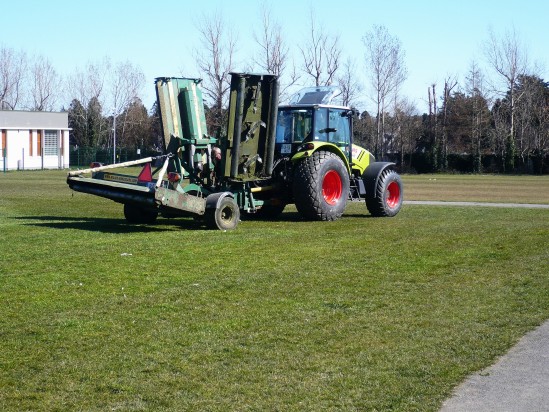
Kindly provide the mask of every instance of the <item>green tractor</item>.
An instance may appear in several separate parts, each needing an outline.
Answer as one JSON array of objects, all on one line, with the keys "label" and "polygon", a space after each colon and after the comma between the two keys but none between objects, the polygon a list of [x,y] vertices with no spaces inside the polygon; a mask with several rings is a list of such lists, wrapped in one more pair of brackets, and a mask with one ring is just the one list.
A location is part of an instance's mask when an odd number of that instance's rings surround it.
[{"label": "green tractor", "polygon": [[[402,183],[393,163],[375,162],[372,155],[352,141],[354,111],[350,108],[330,104],[335,90],[328,87],[305,89],[296,95],[290,105],[278,106],[278,77],[266,74],[232,73],[230,91],[227,134],[219,139],[208,135],[200,79],[161,77],[155,81],[162,128],[166,149],[162,155],[111,165],[93,165],[89,169],[70,171],[66,181],[72,190],[106,198],[122,204],[126,220],[130,223],[141,224],[154,223],[159,215],[168,218],[191,216],[211,227],[226,230],[236,229],[242,213],[272,218],[280,214],[286,205],[294,203],[303,218],[317,220],[336,220],[342,215],[348,200],[365,200],[368,209],[373,216],[395,216],[402,206]],[[138,175],[118,172],[118,168],[143,166]]]},{"label": "green tractor", "polygon": [[365,149],[353,143],[353,120],[356,115],[356,109],[330,104],[338,92],[337,88],[327,86],[302,89],[293,97],[288,105],[281,105],[278,109],[274,162],[272,180],[267,184],[272,188],[262,199],[266,202],[258,214],[270,217],[274,217],[283,211],[287,204],[294,203],[302,216],[308,219],[319,220],[337,220],[343,213],[348,201],[365,200],[369,212],[376,217],[391,217],[396,215],[401,208],[403,199],[403,189],[401,179],[395,170],[395,164],[387,162],[375,162],[373,155]]}]

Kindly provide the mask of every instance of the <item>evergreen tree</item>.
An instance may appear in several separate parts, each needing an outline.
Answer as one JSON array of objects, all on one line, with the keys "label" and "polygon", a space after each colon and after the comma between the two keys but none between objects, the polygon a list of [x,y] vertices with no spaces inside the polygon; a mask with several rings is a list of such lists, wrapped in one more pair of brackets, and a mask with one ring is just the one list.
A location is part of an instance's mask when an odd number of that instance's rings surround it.
[{"label": "evergreen tree", "polygon": [[70,136],[71,144],[81,146],[85,146],[88,144],[87,135],[87,112],[78,99],[73,99],[69,107],[68,112],[68,125],[71,129]]}]

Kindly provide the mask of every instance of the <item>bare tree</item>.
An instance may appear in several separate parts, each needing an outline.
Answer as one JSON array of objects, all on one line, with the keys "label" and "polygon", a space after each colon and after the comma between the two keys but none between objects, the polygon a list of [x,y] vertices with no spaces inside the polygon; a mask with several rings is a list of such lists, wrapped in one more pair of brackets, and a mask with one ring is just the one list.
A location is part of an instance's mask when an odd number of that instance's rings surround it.
[{"label": "bare tree", "polygon": [[105,58],[98,62],[88,62],[83,69],[76,68],[73,74],[69,75],[67,79],[67,87],[70,91],[73,98],[76,98],[85,108],[89,103],[93,99],[103,102],[105,97],[104,92],[106,86],[108,74],[110,73],[112,64],[108,58]]},{"label": "bare tree", "polygon": [[0,50],[0,109],[15,110],[19,104],[27,62],[25,53],[16,51],[10,48],[1,47]]},{"label": "bare tree", "polygon": [[69,111],[69,125],[81,134],[77,139],[80,144],[95,148],[108,143],[108,124],[103,115],[105,96],[106,79],[111,68],[111,61],[107,58],[97,62],[89,62],[82,68],[76,68],[72,74],[67,77],[67,90],[69,90],[73,98]]},{"label": "bare tree", "polygon": [[452,91],[458,83],[456,77],[449,76],[445,79],[444,84],[444,90],[442,106],[442,137],[440,159],[440,166],[442,170],[446,170],[448,167],[448,119],[450,107],[450,96]]},{"label": "bare tree", "polygon": [[195,56],[198,68],[205,78],[203,85],[203,89],[207,98],[212,99],[209,103],[210,109],[208,123],[215,129],[217,134],[222,133],[223,121],[223,109],[226,107],[228,99],[228,92],[230,88],[230,78],[229,73],[233,70],[236,42],[236,38],[234,34],[226,28],[223,18],[218,12],[210,17],[204,16],[197,28],[201,35],[201,48],[195,50]]},{"label": "bare tree", "polygon": [[407,76],[407,72],[404,60],[404,51],[402,50],[401,43],[398,38],[390,35],[387,29],[383,26],[374,25],[371,31],[364,36],[363,41],[366,48],[366,64],[370,72],[370,82],[375,94],[374,100],[377,107],[377,134],[374,149],[376,155],[384,156],[384,136],[385,112],[388,102],[389,95],[398,89],[399,85],[403,83]]},{"label": "bare tree", "polygon": [[288,62],[289,48],[283,37],[282,29],[279,23],[273,19],[272,14],[266,3],[262,3],[260,12],[262,24],[261,30],[259,33],[254,30],[253,36],[260,50],[259,56],[254,59],[256,64],[260,69],[279,77],[280,85],[280,95],[282,100],[285,97],[287,90],[297,82],[298,76],[293,65],[288,73]]},{"label": "bare tree", "polygon": [[261,52],[258,56],[254,58],[255,63],[263,70],[275,75],[279,76],[283,73],[287,63],[288,52],[288,48],[283,40],[281,27],[272,17],[271,10],[267,7],[266,3],[262,3],[260,12],[262,25],[260,34],[254,30],[253,37]]},{"label": "bare tree", "polygon": [[400,153],[400,165],[403,169],[405,166],[405,155],[409,153],[409,162],[407,167],[411,169],[412,154],[414,151],[416,146],[415,142],[419,138],[421,127],[420,117],[416,115],[417,109],[411,101],[405,98],[395,101],[394,113],[393,114],[394,128],[393,133],[395,137],[394,141],[396,150]]},{"label": "bare tree", "polygon": [[438,109],[436,91],[436,83],[433,83],[428,89],[428,94],[429,112],[428,119],[429,141],[430,152],[432,169],[436,171],[439,167],[439,158],[438,156],[439,152],[438,129]]},{"label": "bare tree", "polygon": [[339,36],[331,36],[324,32],[323,28],[319,28],[312,10],[310,16],[309,40],[300,49],[303,60],[303,71],[314,79],[315,86],[326,85],[331,85],[335,80],[340,65],[341,51],[339,43]]},{"label": "bare tree", "polygon": [[356,76],[356,72],[354,71],[355,63],[351,58],[348,58],[343,66],[343,72],[338,78],[338,82],[342,92],[340,97],[343,105],[346,106],[353,106],[359,103],[357,101],[359,95],[362,91],[362,87]]},{"label": "bare tree", "polygon": [[120,131],[118,138],[124,141],[124,134],[128,117],[123,115],[122,120],[122,124],[117,125],[118,116],[124,112],[128,113],[127,108],[133,103],[139,100],[139,94],[144,85],[145,77],[141,70],[127,61],[128,62],[116,64],[110,72],[107,81],[107,100],[109,107],[107,108],[112,114],[113,125],[111,129],[113,133],[112,137],[114,152],[114,156],[116,156],[116,146],[118,127]]},{"label": "bare tree", "polygon": [[484,47],[485,54],[489,64],[495,72],[497,76],[504,84],[506,89],[503,93],[509,93],[510,126],[507,138],[505,156],[505,165],[506,169],[512,169],[514,166],[514,158],[516,150],[515,137],[515,128],[516,106],[517,101],[520,97],[516,92],[516,88],[519,77],[526,74],[528,66],[528,60],[526,50],[521,44],[517,34],[514,29],[511,31],[506,31],[501,38],[497,38],[491,29],[489,33],[489,38]]},{"label": "bare tree", "polygon": [[539,158],[539,154],[548,148],[541,143],[547,140],[547,120],[549,116],[549,83],[544,81],[540,77],[533,75],[519,76],[516,92],[522,96],[516,106],[516,135],[517,147],[523,167],[527,167],[531,172],[533,167],[532,158]]},{"label": "bare tree", "polygon": [[56,71],[47,58],[41,56],[37,56],[32,63],[30,69],[30,74],[31,78],[30,85],[30,96],[29,109],[36,111],[52,111],[57,102],[60,93],[61,83],[60,78]]},{"label": "bare tree", "polygon": [[154,135],[151,129],[152,126],[150,118],[145,107],[140,99],[136,98],[128,105],[126,107],[119,117],[121,119],[119,128],[120,132],[119,136],[121,145],[125,147],[139,148],[150,147],[154,145]]},{"label": "bare tree", "polygon": [[141,69],[135,66],[130,61],[116,64],[111,71],[107,80],[107,89],[108,103],[110,103],[115,113],[119,114],[129,106],[133,102],[139,98],[141,92],[145,82],[145,77]]},{"label": "bare tree", "polygon": [[339,43],[339,36],[335,36],[333,37],[327,37],[324,48],[326,57],[326,77],[324,81],[324,85],[329,85],[333,83],[337,75],[337,72],[340,66],[341,50]]},{"label": "bare tree", "polygon": [[473,157],[473,171],[479,174],[482,170],[482,159],[481,155],[482,141],[485,137],[488,124],[490,120],[487,102],[487,96],[485,88],[485,81],[484,76],[479,67],[476,61],[472,61],[468,74],[466,78],[466,92],[472,100],[472,104],[470,110],[471,150]]}]

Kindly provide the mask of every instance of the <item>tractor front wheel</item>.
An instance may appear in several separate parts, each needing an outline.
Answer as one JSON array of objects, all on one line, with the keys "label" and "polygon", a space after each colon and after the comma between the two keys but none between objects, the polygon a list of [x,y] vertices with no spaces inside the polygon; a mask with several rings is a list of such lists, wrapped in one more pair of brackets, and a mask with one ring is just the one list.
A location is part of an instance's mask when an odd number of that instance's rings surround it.
[{"label": "tractor front wheel", "polygon": [[302,216],[308,219],[329,221],[338,219],[343,213],[345,209],[349,192],[349,175],[346,167],[341,158],[334,153],[326,151],[318,151],[298,163],[294,176],[293,191],[296,207]]},{"label": "tractor front wheel", "polygon": [[366,204],[368,209],[372,216],[377,217],[391,217],[396,215],[401,209],[403,200],[403,188],[400,176],[393,170],[389,169],[385,169],[379,178],[375,190],[375,195],[371,194],[366,197]]}]

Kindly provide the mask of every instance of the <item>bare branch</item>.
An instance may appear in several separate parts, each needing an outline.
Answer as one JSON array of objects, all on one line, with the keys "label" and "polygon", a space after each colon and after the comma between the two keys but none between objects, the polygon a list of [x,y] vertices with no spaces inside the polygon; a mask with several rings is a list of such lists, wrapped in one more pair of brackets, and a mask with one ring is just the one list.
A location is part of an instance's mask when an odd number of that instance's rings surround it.
[{"label": "bare branch", "polygon": [[516,132],[515,127],[516,108],[517,102],[521,97],[522,93],[516,93],[518,79],[526,74],[528,69],[528,60],[525,48],[522,45],[513,27],[513,31],[506,31],[502,37],[498,39],[491,29],[489,33],[489,38],[484,47],[486,57],[490,65],[497,75],[500,80],[502,80],[506,87],[505,93],[509,93],[510,117],[511,118],[509,132],[506,144],[505,159],[506,168],[514,169],[514,159],[516,146],[515,139]]},{"label": "bare branch", "polygon": [[296,83],[299,77],[296,72],[294,64],[288,67],[289,48],[284,38],[281,25],[272,16],[271,10],[268,6],[266,2],[261,3],[260,16],[262,24],[261,31],[258,32],[254,30],[253,37],[258,47],[259,51],[254,59],[255,65],[262,70],[278,76],[280,84],[280,95],[281,99],[285,99],[287,90]]},{"label": "bare branch", "polygon": [[326,68],[327,76],[324,82],[327,85],[331,85],[338,70],[340,65],[341,49],[339,45],[339,35],[330,39],[328,38],[325,39],[325,43],[323,48],[326,56]]},{"label": "bare branch", "polygon": [[68,87],[75,98],[82,103],[83,107],[87,107],[89,103],[92,99],[96,99],[101,102],[104,100],[103,91],[105,87],[107,76],[111,69],[111,63],[108,58],[104,58],[102,61],[96,62],[88,62],[84,69],[76,68],[74,73],[67,78]]},{"label": "bare branch", "polygon": [[317,28],[317,23],[313,12],[311,10],[310,18],[309,39],[300,50],[303,61],[303,71],[308,75],[312,77],[316,86],[325,85],[330,85],[335,79],[340,63],[341,50],[339,44],[339,36],[332,37],[326,34],[322,29]]},{"label": "bare branch", "polygon": [[519,76],[526,73],[528,66],[528,59],[524,47],[521,43],[519,38],[514,28],[510,31],[506,31],[501,38],[497,38],[495,34],[491,29],[489,32],[489,38],[484,45],[484,52],[489,64],[499,77],[503,79],[507,86],[515,85],[518,77]]},{"label": "bare branch", "polygon": [[20,98],[27,62],[25,53],[16,51],[12,49],[2,47],[0,50],[0,109],[5,109],[14,110],[17,108]]},{"label": "bare branch", "polygon": [[123,111],[132,103],[139,98],[139,94],[145,83],[145,77],[142,71],[128,62],[117,64],[109,74],[108,83],[109,88],[107,92],[109,96],[109,102],[115,115],[119,115]]},{"label": "bare branch", "polygon": [[404,51],[402,50],[400,41],[395,37],[391,36],[385,27],[374,25],[371,32],[369,32],[363,37],[363,41],[366,48],[366,65],[369,69],[370,73],[370,82],[375,94],[374,100],[377,106],[377,136],[374,151],[382,156],[384,152],[384,122],[386,106],[389,95],[397,91],[399,86],[403,83],[407,76],[407,72],[404,60]]},{"label": "bare branch", "polygon": [[201,41],[203,47],[202,51],[196,53],[198,66],[200,70],[205,76],[205,82],[203,87],[207,95],[213,99],[215,106],[222,107],[224,102],[223,93],[226,89],[229,82],[228,74],[232,69],[232,63],[235,45],[235,41],[226,30],[224,21],[220,15],[217,13],[210,18],[204,18],[199,28],[202,37]]},{"label": "bare branch", "polygon": [[59,76],[47,58],[39,56],[34,59],[30,69],[31,80],[30,85],[30,98],[32,99],[29,105],[29,109],[37,111],[52,111],[57,101],[57,100],[61,86],[61,81]]},{"label": "bare branch", "polygon": [[230,79],[229,74],[233,69],[236,44],[236,36],[229,30],[225,28],[225,24],[223,19],[218,12],[209,17],[204,16],[199,26],[197,27],[202,37],[201,39],[202,49],[195,49],[195,57],[199,70],[204,76],[205,80],[203,84],[203,88],[205,95],[211,99],[210,107],[213,109],[213,126],[219,130],[222,124],[222,113],[223,109],[227,104],[230,85]]},{"label": "bare branch", "polygon": [[341,98],[343,106],[352,106],[357,104],[356,100],[362,91],[362,86],[357,80],[357,78],[354,69],[356,65],[354,61],[348,58],[345,63],[343,67],[343,74],[338,78],[338,82],[340,87],[342,91]]}]

